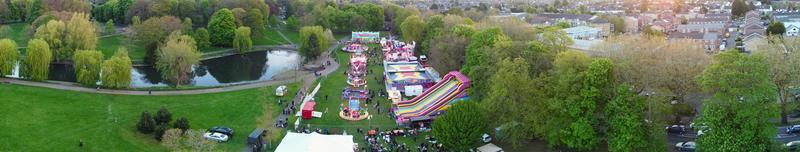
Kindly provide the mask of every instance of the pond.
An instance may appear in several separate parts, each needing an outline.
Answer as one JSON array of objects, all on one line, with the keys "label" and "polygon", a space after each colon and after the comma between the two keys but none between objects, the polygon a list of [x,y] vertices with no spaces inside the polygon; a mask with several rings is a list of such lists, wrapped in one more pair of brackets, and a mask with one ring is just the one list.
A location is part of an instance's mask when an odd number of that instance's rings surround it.
[{"label": "pond", "polygon": [[[200,61],[202,62],[193,68],[192,77],[189,81],[190,85],[208,87],[243,83],[266,80],[272,80],[273,77],[285,72],[293,70],[298,68],[302,58],[294,51],[284,50],[273,50],[271,51],[256,51],[243,54],[233,55]],[[151,66],[143,66],[139,67],[134,67],[131,71],[131,87],[136,88],[169,86],[171,84],[162,78],[160,72]],[[55,64],[50,65],[49,80],[72,82],[76,82],[73,65]],[[19,73],[19,65],[9,77],[20,78]]]}]

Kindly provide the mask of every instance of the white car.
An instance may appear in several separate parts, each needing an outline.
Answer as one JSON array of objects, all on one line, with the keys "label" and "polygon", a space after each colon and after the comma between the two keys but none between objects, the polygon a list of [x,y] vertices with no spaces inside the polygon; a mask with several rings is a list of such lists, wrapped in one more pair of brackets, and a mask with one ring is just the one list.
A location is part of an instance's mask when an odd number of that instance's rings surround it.
[{"label": "white car", "polygon": [[220,142],[224,142],[228,140],[230,138],[226,135],[221,133],[213,132],[207,132],[205,133],[204,133],[203,137],[210,140]]},{"label": "white car", "polygon": [[679,151],[694,151],[696,148],[696,143],[692,141],[688,141],[686,142],[680,142],[675,145],[675,149]]},{"label": "white car", "polygon": [[276,88],[276,96],[284,96],[285,94],[288,90],[286,86],[284,85],[282,85]]},{"label": "white car", "polygon": [[793,151],[797,150],[798,146],[800,146],[800,141],[792,141],[785,144],[785,146],[789,151]]},{"label": "white car", "polygon": [[491,142],[492,138],[489,136],[491,135],[485,134],[484,133],[481,140],[485,143],[487,143]]}]

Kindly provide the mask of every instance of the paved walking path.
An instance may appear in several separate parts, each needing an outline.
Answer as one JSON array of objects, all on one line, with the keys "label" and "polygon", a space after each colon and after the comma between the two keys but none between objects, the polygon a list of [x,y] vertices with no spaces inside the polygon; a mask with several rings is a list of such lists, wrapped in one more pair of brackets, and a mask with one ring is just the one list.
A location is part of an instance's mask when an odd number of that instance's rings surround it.
[{"label": "paved walking path", "polygon": [[[288,79],[275,80],[257,81],[243,84],[239,84],[227,86],[223,86],[214,88],[189,90],[178,90],[156,91],[130,90],[122,90],[104,89],[88,88],[79,86],[73,83],[56,81],[40,82],[28,81],[9,78],[0,78],[0,83],[7,83],[20,85],[40,87],[65,90],[94,93],[126,95],[183,95],[200,94],[224,92],[248,89],[268,86],[288,84],[300,81],[304,81],[304,87],[310,86],[317,77],[312,74],[304,74],[306,75]],[[338,43],[333,43],[323,55],[312,63],[326,63],[330,61],[332,65],[324,66],[327,68],[318,72],[323,76],[327,75],[337,70],[340,65],[328,54],[340,47]]]}]

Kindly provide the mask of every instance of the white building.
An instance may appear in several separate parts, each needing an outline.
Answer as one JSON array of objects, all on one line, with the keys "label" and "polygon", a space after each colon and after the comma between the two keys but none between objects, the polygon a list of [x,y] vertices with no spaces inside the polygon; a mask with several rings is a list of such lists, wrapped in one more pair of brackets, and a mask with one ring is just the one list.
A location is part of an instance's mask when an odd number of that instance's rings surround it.
[{"label": "white building", "polygon": [[593,40],[601,38],[603,34],[603,30],[598,28],[595,28],[587,26],[577,26],[575,27],[563,29],[567,34],[570,38],[580,40]]}]

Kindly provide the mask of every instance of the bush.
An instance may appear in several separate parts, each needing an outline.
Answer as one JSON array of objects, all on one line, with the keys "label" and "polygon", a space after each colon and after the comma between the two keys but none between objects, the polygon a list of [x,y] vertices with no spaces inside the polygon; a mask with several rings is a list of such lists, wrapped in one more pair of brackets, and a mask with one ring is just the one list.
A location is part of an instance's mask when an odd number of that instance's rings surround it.
[{"label": "bush", "polygon": [[155,119],[155,122],[160,125],[165,124],[169,124],[169,123],[172,119],[172,114],[166,109],[167,108],[162,106],[158,111],[157,114],[154,119]]},{"label": "bush", "polygon": [[142,133],[148,134],[153,132],[155,127],[155,122],[152,117],[150,113],[146,111],[145,111],[141,114],[139,122],[137,124],[137,130]]},{"label": "bush", "polygon": [[236,28],[235,18],[233,14],[230,10],[224,8],[219,10],[213,14],[209,23],[208,24],[208,29],[210,33],[210,39],[211,43],[215,46],[221,46],[225,47],[233,45],[231,39],[233,39]]},{"label": "bush", "polygon": [[156,138],[155,139],[160,141],[167,130],[169,129],[167,124],[158,124],[155,128],[153,132],[154,134],[152,135]]},{"label": "bush", "polygon": [[190,127],[190,125],[188,121],[189,120],[184,117],[180,117],[182,118],[179,118],[174,122],[173,127],[176,128],[180,129],[184,131],[187,131]]}]

